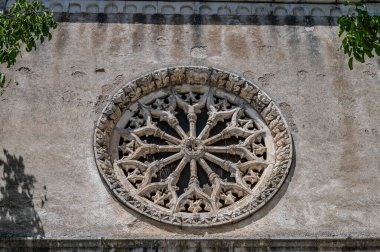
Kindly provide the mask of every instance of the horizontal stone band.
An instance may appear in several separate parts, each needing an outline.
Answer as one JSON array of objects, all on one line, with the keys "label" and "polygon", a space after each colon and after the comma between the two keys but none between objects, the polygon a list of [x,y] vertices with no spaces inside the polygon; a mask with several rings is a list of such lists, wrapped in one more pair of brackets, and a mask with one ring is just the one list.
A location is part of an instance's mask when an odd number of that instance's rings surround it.
[{"label": "horizontal stone band", "polygon": [[[185,1],[102,1],[80,0],[58,0],[54,1],[48,0],[41,1],[51,10],[56,13],[91,13],[96,14],[100,13],[107,14],[144,14],[151,15],[156,14],[171,15],[175,14],[186,15],[191,15],[198,14],[202,15],[239,16],[246,16],[250,15],[263,16],[271,15],[278,16],[319,16],[324,17],[329,16],[334,17],[353,12],[354,8],[351,6],[346,6],[342,4],[326,3],[283,3],[257,2],[253,3],[249,2],[236,2],[232,1],[228,2],[223,1],[211,2]],[[367,4],[369,13],[373,15],[380,15],[380,2]],[[8,2],[8,8],[10,5],[14,0]]]},{"label": "horizontal stone band", "polygon": [[380,248],[380,238],[374,238],[363,239],[357,238],[324,238],[307,239],[303,238],[283,239],[264,238],[260,239],[233,239],[229,238],[187,239],[180,238],[174,239],[143,238],[123,239],[47,239],[4,238],[6,239],[0,239],[0,249],[40,249],[44,248],[57,249],[62,249],[62,251],[71,251],[74,247],[84,249],[89,249],[89,251],[99,251],[95,248],[114,249],[141,250],[146,249],[146,250],[165,251],[171,250],[192,251],[200,248],[212,251],[217,251],[227,248],[231,250],[237,249],[248,250],[260,250],[265,251],[276,250],[291,251],[332,250],[336,251],[345,250],[369,250],[373,251]]}]

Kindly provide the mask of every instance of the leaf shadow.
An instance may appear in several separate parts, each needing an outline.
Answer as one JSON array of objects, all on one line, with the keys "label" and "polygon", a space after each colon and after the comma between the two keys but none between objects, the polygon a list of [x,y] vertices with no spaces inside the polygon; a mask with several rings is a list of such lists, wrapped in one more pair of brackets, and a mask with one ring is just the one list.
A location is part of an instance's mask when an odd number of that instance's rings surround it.
[{"label": "leaf shadow", "polygon": [[29,174],[25,174],[25,167],[23,157],[10,154],[6,149],[3,149],[5,160],[0,159],[0,231],[0,237],[44,237],[45,235],[41,220],[36,210],[33,202],[34,184],[36,180],[34,176]]}]

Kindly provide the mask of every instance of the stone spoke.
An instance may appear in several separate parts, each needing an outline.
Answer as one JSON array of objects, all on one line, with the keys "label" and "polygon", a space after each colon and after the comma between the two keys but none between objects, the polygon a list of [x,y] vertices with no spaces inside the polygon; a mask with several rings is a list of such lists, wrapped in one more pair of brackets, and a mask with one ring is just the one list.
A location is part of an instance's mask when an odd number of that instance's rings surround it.
[{"label": "stone spoke", "polygon": [[[187,136],[183,129],[179,126],[179,122],[175,115],[174,111],[175,107],[174,105],[168,110],[155,109],[151,108],[146,105],[140,104],[141,107],[150,113],[151,116],[157,118],[161,121],[167,122],[169,126],[173,128],[179,135],[182,139],[186,138]],[[174,99],[174,103],[175,105],[175,101]]]},{"label": "stone spoke", "polygon": [[186,139],[187,137],[187,135],[184,131],[180,126],[178,123],[177,125],[176,125],[173,127],[180,136],[182,139]]},{"label": "stone spoke", "polygon": [[253,138],[265,133],[265,131],[263,130],[247,130],[237,127],[228,127],[216,135],[213,136],[203,141],[205,145],[210,145],[215,143],[221,140],[227,139],[233,137],[240,137],[244,138],[249,137]]},{"label": "stone spoke", "polygon": [[132,132],[136,135],[140,137],[143,136],[150,136],[157,137],[161,139],[165,140],[173,144],[177,144],[177,145],[181,144],[181,140],[180,140],[175,137],[171,135],[166,133],[154,125],[150,125],[150,126],[143,127],[133,131]]},{"label": "stone spoke", "polygon": [[166,180],[171,182],[168,182],[173,186],[178,182],[180,175],[188,162],[188,158],[184,156],[174,171],[170,174]]},{"label": "stone spoke", "polygon": [[231,118],[232,116],[240,111],[240,108],[235,108],[228,110],[224,110],[218,111],[218,110],[215,103],[214,102],[214,97],[211,95],[209,95],[207,101],[208,116],[209,116],[205,126],[203,130],[201,132],[198,137],[200,139],[205,139],[209,137],[209,134],[212,128],[216,126],[218,122],[222,122],[227,119]]},{"label": "stone spoke", "polygon": [[222,168],[224,170],[228,172],[231,172],[231,168],[233,171],[237,169],[236,168],[232,162],[225,160],[222,159],[210,153],[205,152],[207,153],[204,154],[204,158],[216,164]]},{"label": "stone spoke", "polygon": [[130,135],[133,134],[139,137],[144,136],[150,136],[157,137],[161,139],[165,140],[173,144],[177,144],[177,145],[181,144],[181,140],[169,134],[168,134],[160,129],[154,124],[151,121],[150,115],[147,121],[147,126],[146,126],[131,130],[129,129],[125,129],[115,128],[115,129],[121,136],[125,138],[129,138]]},{"label": "stone spoke", "polygon": [[197,174],[197,167],[196,160],[192,159],[191,158],[190,165],[190,175],[189,186],[193,184],[195,184],[199,185],[199,180]]},{"label": "stone spoke", "polygon": [[205,146],[205,150],[212,153],[223,153],[233,155],[237,155],[241,157],[241,158],[245,157],[248,160],[253,160],[257,159],[256,155],[255,155],[244,146],[240,145],[230,145],[228,146]]},{"label": "stone spoke", "polygon": [[155,161],[149,164],[145,174],[145,178],[143,182],[142,183],[141,190],[149,183],[151,182],[151,178],[156,176],[156,173],[163,168],[168,165],[174,162],[183,157],[183,154],[181,153],[177,153],[175,154],[163,159]]},{"label": "stone spoke", "polygon": [[182,109],[187,115],[187,118],[189,122],[189,136],[192,137],[196,137],[196,130],[197,114],[201,113],[201,108],[205,107],[206,102],[207,98],[207,94],[203,94],[197,103],[191,105],[182,99],[178,94],[174,94],[177,102],[178,107]]},{"label": "stone spoke", "polygon": [[210,161],[216,164],[222,168],[224,170],[230,173],[231,174],[230,176],[235,178],[237,184],[248,190],[247,186],[243,183],[240,171],[237,167],[240,164],[235,164],[231,162],[217,157],[209,153],[205,153],[205,158]]},{"label": "stone spoke", "polygon": [[160,161],[161,166],[166,166],[170,164],[171,163],[175,162],[177,160],[182,158],[183,156],[183,154],[181,153],[177,153],[161,160]]},{"label": "stone spoke", "polygon": [[162,146],[154,144],[144,144],[144,145],[136,149],[134,153],[130,156],[127,158],[132,159],[139,159],[140,157],[144,157],[147,155],[160,153],[169,152],[179,152],[181,151],[181,147],[180,146],[172,145],[162,145]]},{"label": "stone spoke", "polygon": [[220,177],[214,172],[203,158],[200,158],[198,162],[199,162],[200,165],[206,173],[209,178],[209,179],[213,184],[216,179],[220,180]]}]

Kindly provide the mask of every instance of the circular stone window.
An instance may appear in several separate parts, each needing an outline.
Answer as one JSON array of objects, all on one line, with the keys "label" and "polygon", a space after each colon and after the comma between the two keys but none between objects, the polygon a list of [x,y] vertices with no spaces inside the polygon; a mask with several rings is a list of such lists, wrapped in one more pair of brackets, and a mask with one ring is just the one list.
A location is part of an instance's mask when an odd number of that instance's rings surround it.
[{"label": "circular stone window", "polygon": [[130,82],[117,91],[104,109],[97,123],[94,141],[94,148],[97,165],[100,173],[113,193],[121,202],[134,210],[159,221],[176,225],[191,226],[212,226],[236,221],[253,213],[265,204],[276,193],[283,182],[290,168],[292,155],[291,136],[286,123],[278,108],[265,93],[252,83],[236,75],[216,69],[201,67],[174,67],[159,70]]}]

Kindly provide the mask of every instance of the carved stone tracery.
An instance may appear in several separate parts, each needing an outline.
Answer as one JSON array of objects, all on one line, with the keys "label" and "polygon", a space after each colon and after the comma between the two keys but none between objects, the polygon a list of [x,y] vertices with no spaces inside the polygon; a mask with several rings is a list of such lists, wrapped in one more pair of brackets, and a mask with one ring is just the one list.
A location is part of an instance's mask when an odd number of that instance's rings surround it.
[{"label": "carved stone tracery", "polygon": [[237,220],[257,210],[276,192],[283,181],[289,169],[291,161],[291,138],[285,122],[278,109],[266,94],[250,83],[240,77],[216,69],[197,67],[179,67],[160,70],[129,83],[114,95],[112,101],[104,110],[99,120],[95,136],[95,152],[100,173],[118,198],[127,205],[144,214],[161,221],[178,225],[203,226],[215,225]]}]

